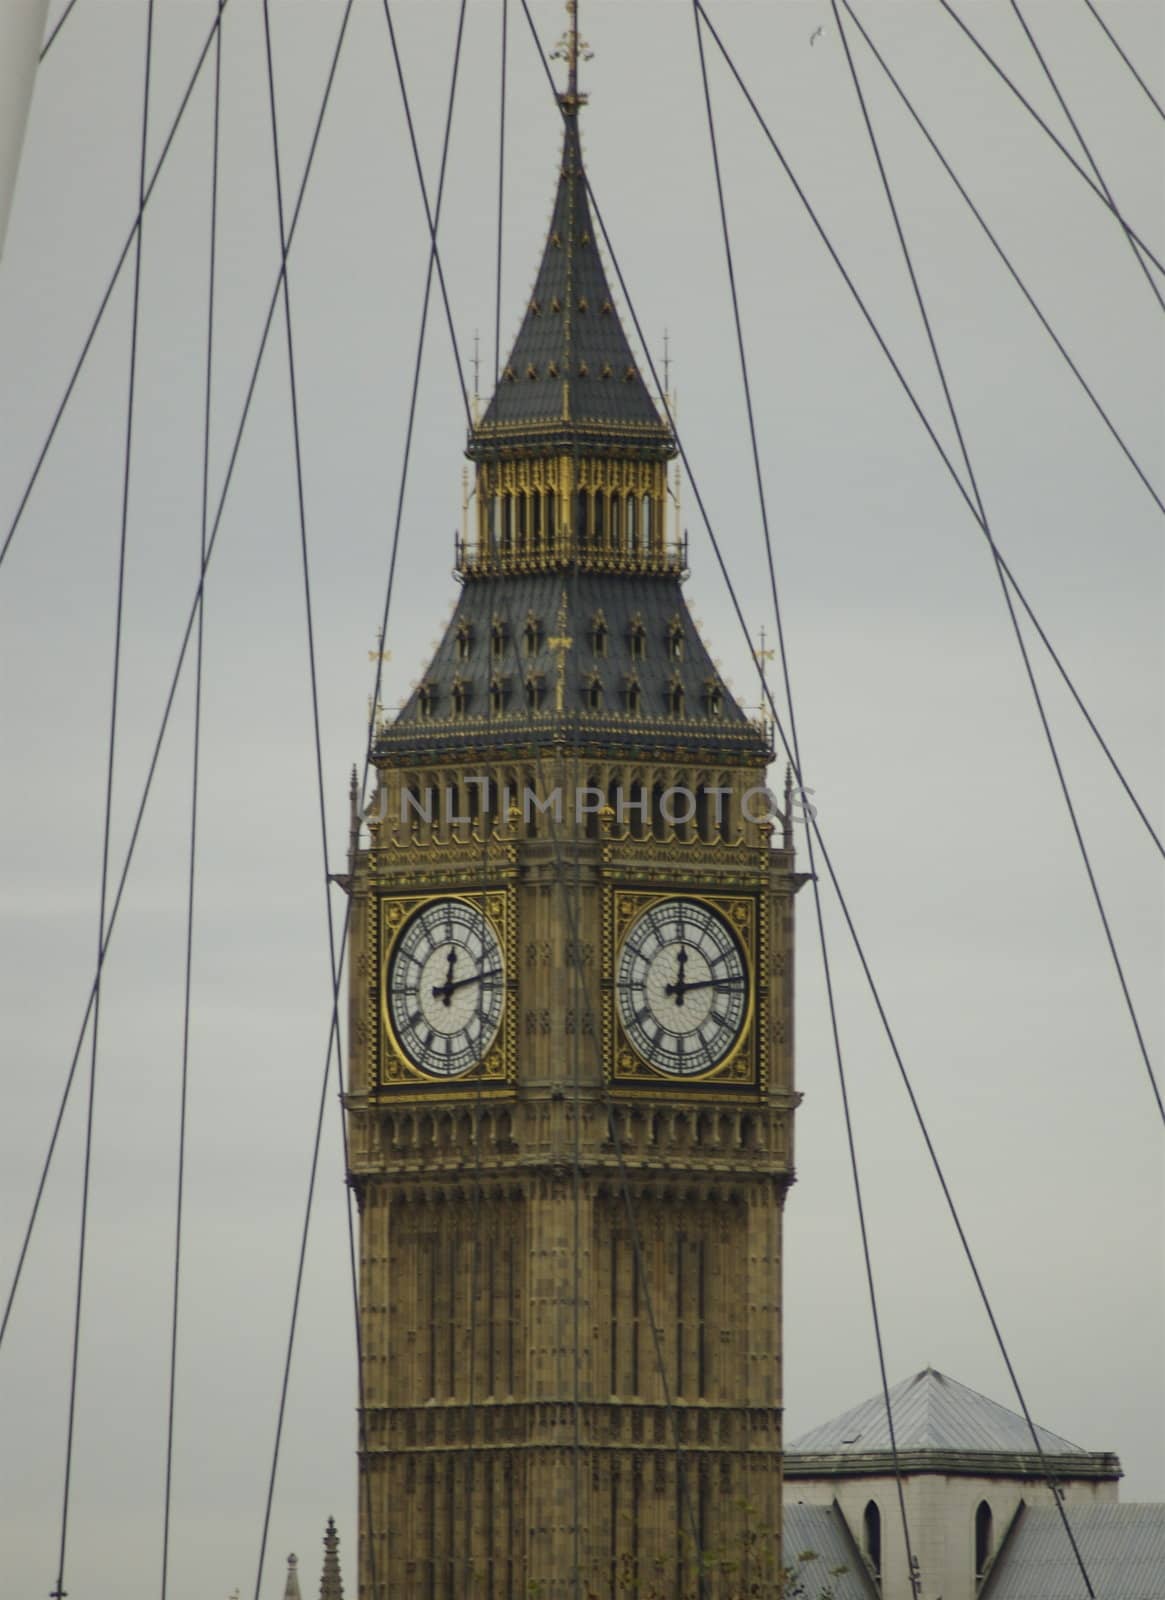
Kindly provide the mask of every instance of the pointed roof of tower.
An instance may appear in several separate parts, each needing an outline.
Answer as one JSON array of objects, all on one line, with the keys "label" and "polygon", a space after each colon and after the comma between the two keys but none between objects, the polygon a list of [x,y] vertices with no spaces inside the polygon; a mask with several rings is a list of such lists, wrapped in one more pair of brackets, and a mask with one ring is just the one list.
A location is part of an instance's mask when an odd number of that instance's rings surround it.
[{"label": "pointed roof of tower", "polygon": [[294,1553],[287,1556],[287,1572],[283,1600],[302,1600],[297,1567],[297,1557]]},{"label": "pointed roof of tower", "polygon": [[319,1591],[320,1600],[343,1600],[343,1588],[338,1555],[339,1541],[333,1517],[329,1517],[323,1543],[325,1553]]},{"label": "pointed roof of tower", "polygon": [[675,443],[652,398],[617,313],[601,257],[589,205],[579,129],[579,108],[586,100],[577,87],[578,37],[576,7],[568,3],[571,26],[559,52],[568,62],[568,87],[558,96],[563,118],[562,154],[555,201],[539,270],[515,341],[483,418],[471,428],[467,454],[476,459],[506,449],[578,444],[629,449],[655,457],[675,455]]}]

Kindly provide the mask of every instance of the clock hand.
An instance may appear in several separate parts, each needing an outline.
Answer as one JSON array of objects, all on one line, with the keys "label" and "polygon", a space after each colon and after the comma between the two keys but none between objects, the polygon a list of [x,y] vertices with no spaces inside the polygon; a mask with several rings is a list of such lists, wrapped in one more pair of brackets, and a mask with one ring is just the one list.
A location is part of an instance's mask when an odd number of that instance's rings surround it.
[{"label": "clock hand", "polygon": [[[715,987],[720,988],[745,982],[744,977],[728,977],[724,978],[712,978],[684,984],[684,993],[690,992],[708,987]],[[666,986],[665,993],[673,993],[673,986]]]},{"label": "clock hand", "polygon": [[457,951],[455,946],[450,946],[447,958],[448,965],[446,979],[443,985],[433,987],[433,995],[441,997],[445,1006],[451,1006],[451,994],[454,987],[453,974],[457,957]]},{"label": "clock hand", "polygon": [[684,994],[688,986],[685,981],[685,968],[687,960],[687,949],[682,943],[677,956],[677,983],[665,987],[665,994],[675,994],[676,1006],[682,1006]]},{"label": "clock hand", "polygon": [[[433,987],[433,996],[447,996],[460,987],[492,977],[500,975],[501,969],[491,969],[481,973],[476,973],[456,980],[448,979],[445,984]],[[446,999],[446,1005],[450,1001]]]}]

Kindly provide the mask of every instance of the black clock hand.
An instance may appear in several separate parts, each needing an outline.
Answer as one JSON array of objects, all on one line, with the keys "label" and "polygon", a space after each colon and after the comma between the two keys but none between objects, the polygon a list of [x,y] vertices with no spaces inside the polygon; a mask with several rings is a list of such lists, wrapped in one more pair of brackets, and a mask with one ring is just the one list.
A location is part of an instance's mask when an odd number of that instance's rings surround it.
[{"label": "black clock hand", "polygon": [[[500,975],[501,969],[491,969],[485,972],[472,974],[457,980],[448,979],[445,984],[432,987],[434,996],[442,995],[447,997],[454,991],[463,986],[489,978]],[[446,999],[446,1005],[450,1001]]]},{"label": "black clock hand", "polygon": [[681,944],[677,957],[677,983],[665,986],[665,994],[675,994],[677,1007],[683,1005],[683,997],[687,987],[684,976],[687,957],[687,951],[685,946]]},{"label": "black clock hand", "polygon": [[454,987],[453,974],[457,957],[456,946],[451,946],[447,955],[448,966],[445,984],[440,986],[433,986],[433,996],[441,996],[446,1007],[451,1004],[451,994]]},{"label": "black clock hand", "polygon": [[[745,979],[741,977],[726,977],[722,978],[712,978],[684,984],[684,994],[708,987],[715,987],[719,988],[744,983]],[[665,993],[673,993],[673,986],[667,986]]]}]

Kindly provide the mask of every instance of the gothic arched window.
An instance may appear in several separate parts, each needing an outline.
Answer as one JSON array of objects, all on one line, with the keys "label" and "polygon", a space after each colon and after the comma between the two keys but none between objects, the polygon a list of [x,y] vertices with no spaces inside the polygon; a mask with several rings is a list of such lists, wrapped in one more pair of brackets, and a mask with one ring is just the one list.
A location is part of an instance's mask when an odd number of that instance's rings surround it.
[{"label": "gothic arched window", "polygon": [[993,1518],[990,1505],[985,1501],[980,1501],[975,1514],[975,1575],[980,1578],[984,1573],[991,1555],[992,1547]]},{"label": "gothic arched window", "polygon": [[872,1500],[867,1503],[863,1516],[863,1526],[865,1551],[875,1574],[881,1574],[881,1516],[877,1504]]}]

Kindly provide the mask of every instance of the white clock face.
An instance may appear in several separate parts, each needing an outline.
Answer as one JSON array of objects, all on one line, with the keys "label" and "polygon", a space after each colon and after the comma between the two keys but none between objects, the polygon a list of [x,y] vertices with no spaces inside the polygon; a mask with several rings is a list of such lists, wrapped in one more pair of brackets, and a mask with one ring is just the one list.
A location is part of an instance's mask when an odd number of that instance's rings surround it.
[{"label": "white clock face", "polygon": [[640,915],[627,932],[617,961],[616,990],[619,1015],[626,1037],[649,1065],[673,1077],[687,1077],[709,1072],[726,1058],[742,1034],[748,1012],[748,974],[742,948],[726,922],[711,908],[691,899],[672,899],[656,903]]},{"label": "white clock face", "polygon": [[461,1076],[480,1063],[493,1042],[501,1022],[505,979],[502,949],[494,929],[480,909],[460,899],[440,899],[425,905],[408,920],[389,953],[385,974],[385,1008],[395,1040],[415,1067],[437,1078]]}]

